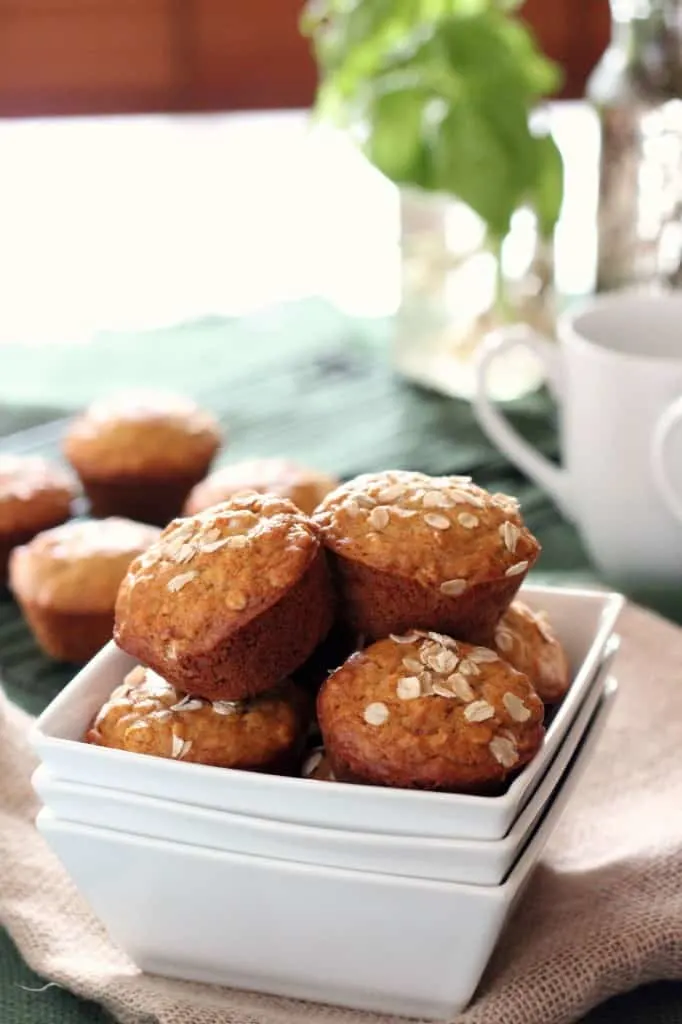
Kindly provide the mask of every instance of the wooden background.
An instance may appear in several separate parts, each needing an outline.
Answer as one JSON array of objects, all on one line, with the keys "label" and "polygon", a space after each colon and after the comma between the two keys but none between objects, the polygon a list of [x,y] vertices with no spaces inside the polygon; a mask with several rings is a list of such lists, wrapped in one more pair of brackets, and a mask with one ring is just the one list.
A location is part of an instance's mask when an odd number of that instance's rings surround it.
[{"label": "wooden background", "polygon": [[[296,27],[302,0],[0,0],[0,116],[220,109],[284,108],[310,105],[314,92],[315,72],[306,41],[300,38]],[[533,25],[544,49],[564,66],[566,78],[563,96],[581,96],[586,77],[602,52],[608,36],[608,0],[527,0],[521,13]]]}]

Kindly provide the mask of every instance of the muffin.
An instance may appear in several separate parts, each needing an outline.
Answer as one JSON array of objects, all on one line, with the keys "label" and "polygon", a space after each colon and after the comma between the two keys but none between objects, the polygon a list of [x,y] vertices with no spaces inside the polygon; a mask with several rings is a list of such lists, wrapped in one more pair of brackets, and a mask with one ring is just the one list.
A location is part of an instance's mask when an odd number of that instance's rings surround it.
[{"label": "muffin", "polygon": [[221,767],[258,771],[289,772],[294,769],[304,736],[306,719],[304,699],[291,683],[285,682],[275,690],[246,702],[210,701],[178,693],[172,685],[152,671],[139,666],[132,670],[100,710],[85,738],[88,743],[144,754]]},{"label": "muffin", "polygon": [[277,458],[247,460],[224,466],[195,486],[186,502],[185,514],[193,515],[245,491],[271,494],[291,500],[303,513],[311,514],[326,494],[338,486],[339,481],[327,475],[289,460]]},{"label": "muffin", "polygon": [[545,704],[554,704],[561,700],[570,686],[570,669],[567,657],[549,622],[545,613],[532,611],[522,601],[516,600],[505,613],[495,630],[494,647],[503,659],[528,676],[538,694]]},{"label": "muffin", "polygon": [[414,628],[431,629],[473,642],[491,645],[497,622],[514,597],[528,571],[539,555],[540,545],[523,524],[516,500],[503,494],[491,494],[472,483],[468,477],[430,477],[423,473],[395,471],[359,476],[326,496],[313,518],[331,555],[343,612],[353,629],[375,639]]},{"label": "muffin", "polygon": [[15,547],[28,541],[39,532],[62,523],[70,517],[71,503],[77,492],[77,483],[70,473],[40,457],[11,455],[0,455],[0,586],[6,582],[10,552]]},{"label": "muffin", "polygon": [[386,638],[355,654],[323,684],[317,701],[318,717],[327,755],[336,780],[386,786],[470,793],[496,793],[509,775],[531,760],[542,743],[544,707],[528,679],[488,648],[473,646],[433,632],[412,631],[405,635]]},{"label": "muffin", "polygon": [[217,421],[186,398],[154,392],[125,392],[95,403],[71,424],[64,440],[64,453],[79,476],[95,516],[119,515],[162,526],[179,513],[188,494],[194,485],[205,476],[220,445],[220,434]]},{"label": "muffin", "polygon": [[172,522],[163,532],[158,542],[132,564],[119,592],[116,608],[115,638],[119,646],[180,689],[209,699],[241,700],[265,691],[298,669],[327,634],[334,618],[334,600],[324,552],[316,528],[289,500],[254,494],[241,496],[192,517]]},{"label": "muffin", "polygon": [[131,562],[159,537],[159,528],[113,517],[102,520],[74,521],[40,533],[26,545],[15,548],[10,559],[10,586],[38,643],[47,654],[56,659],[79,663],[87,661],[112,638],[115,605],[118,588]]}]

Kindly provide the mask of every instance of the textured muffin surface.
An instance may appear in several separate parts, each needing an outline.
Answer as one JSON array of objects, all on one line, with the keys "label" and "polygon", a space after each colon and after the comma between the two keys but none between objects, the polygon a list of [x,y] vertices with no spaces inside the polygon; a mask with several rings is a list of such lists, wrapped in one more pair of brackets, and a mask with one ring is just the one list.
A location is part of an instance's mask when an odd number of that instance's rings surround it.
[{"label": "textured muffin surface", "polygon": [[311,514],[326,494],[338,485],[338,481],[327,475],[287,459],[271,458],[246,460],[223,466],[211,474],[194,488],[187,501],[186,513],[191,515],[224,501],[244,491],[273,494],[290,500],[304,513]]},{"label": "textured muffin surface", "polygon": [[333,612],[332,594],[318,532],[310,520],[284,499],[252,494],[241,496],[198,515],[171,523],[163,532],[158,542],[132,564],[117,599],[115,637],[120,646],[181,688],[208,696],[229,694],[241,698],[268,688],[302,664],[329,629]]},{"label": "textured muffin surface", "polygon": [[84,478],[103,479],[141,475],[162,477],[185,473],[208,464],[220,445],[220,433],[216,419],[185,397],[158,392],[132,391],[118,394],[94,403],[70,425],[64,441],[64,451],[70,462]]},{"label": "textured muffin surface", "polygon": [[420,472],[388,471],[382,473],[362,475],[336,489],[324,499],[314,517],[322,531],[325,544],[335,553],[376,569],[409,579],[429,588],[437,587],[445,596],[459,596],[470,586],[503,577],[521,576],[537,558],[540,546],[523,524],[516,500],[505,495],[493,495],[472,483],[468,477],[431,477]]},{"label": "textured muffin surface", "polygon": [[113,517],[103,520],[73,521],[38,534],[30,543],[14,550],[10,563],[10,581],[12,588],[23,601],[61,611],[76,612],[113,612],[119,586],[134,558],[158,539],[160,531],[156,528],[128,520]]},{"label": "textured muffin surface", "polygon": [[57,465],[37,456],[0,455],[0,534],[23,533],[53,525],[68,518],[70,514],[70,505],[77,492],[76,482],[71,474]]},{"label": "textured muffin surface", "polygon": [[546,615],[541,612],[535,612],[521,601],[515,600],[504,614],[495,631],[494,645],[500,656],[529,677],[541,699],[548,704],[559,702],[570,686],[570,668],[566,654]]},{"label": "textured muffin surface", "polygon": [[544,708],[527,677],[514,669],[490,649],[457,642],[440,634],[414,631],[403,636],[386,638],[355,654],[324,683],[318,697],[318,715],[328,757],[337,779],[389,786],[468,792],[488,792],[532,758],[542,743]]},{"label": "textured muffin surface", "polygon": [[145,754],[215,766],[250,769],[267,768],[293,756],[301,743],[305,725],[304,702],[294,687],[287,681],[275,690],[246,702],[208,701],[180,693],[170,684],[151,670],[139,666],[132,670],[99,711],[86,737],[89,743]]}]

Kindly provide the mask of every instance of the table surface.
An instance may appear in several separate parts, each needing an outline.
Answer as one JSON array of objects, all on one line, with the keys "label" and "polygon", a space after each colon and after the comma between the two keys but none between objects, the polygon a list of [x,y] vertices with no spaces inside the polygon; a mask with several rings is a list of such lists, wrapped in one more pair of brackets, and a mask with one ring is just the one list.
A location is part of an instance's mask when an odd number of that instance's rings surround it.
[{"label": "table surface", "polygon": [[[8,447],[52,451],[58,449],[59,425],[53,422],[105,388],[155,376],[158,382],[181,385],[221,413],[231,430],[230,456],[287,453],[347,475],[392,463],[439,472],[474,470],[483,483],[514,491],[523,497],[529,523],[544,544],[544,564],[552,571],[583,573],[587,567],[579,541],[543,496],[528,486],[486,443],[465,405],[405,385],[391,374],[386,317],[395,309],[398,293],[398,213],[396,192],[358,158],[343,140],[318,128],[310,132],[303,114],[91,119],[0,123],[0,268],[3,284],[0,306],[0,436],[44,422],[11,440]],[[569,106],[560,112],[557,133],[569,163],[569,197],[559,233],[568,256],[558,263],[567,294],[589,290],[590,258],[575,259],[574,231],[589,239],[590,200],[595,184],[594,133],[583,109]],[[6,935],[0,935],[0,1023],[75,1024],[105,1020],[99,1011],[54,988],[36,992],[42,982],[22,964]],[[12,603],[0,603],[0,665],[11,695],[35,712],[66,677],[40,658]],[[682,985],[659,984],[612,1001],[589,1015],[588,1022],[682,1022]],[[556,454],[556,440],[546,397],[538,394],[515,409],[516,424],[549,454]],[[201,317],[201,323],[143,334],[139,330]]]}]

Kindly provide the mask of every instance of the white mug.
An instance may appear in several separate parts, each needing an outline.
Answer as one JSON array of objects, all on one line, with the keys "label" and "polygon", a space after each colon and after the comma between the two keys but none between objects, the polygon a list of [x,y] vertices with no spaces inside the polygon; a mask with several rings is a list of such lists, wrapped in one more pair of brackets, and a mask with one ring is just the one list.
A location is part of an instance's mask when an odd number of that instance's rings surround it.
[{"label": "white mug", "polygon": [[[595,565],[613,579],[682,582],[682,294],[629,291],[600,296],[559,318],[557,344],[520,325],[503,330],[487,339],[478,358],[475,409],[481,425],[498,448],[551,496],[561,511],[577,525]],[[520,345],[533,351],[544,365],[548,385],[559,406],[563,469],[538,454],[512,427],[489,397],[487,383],[490,366],[501,354]]]}]

